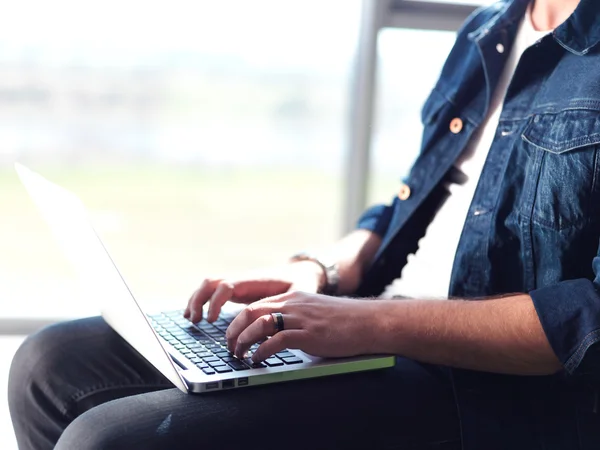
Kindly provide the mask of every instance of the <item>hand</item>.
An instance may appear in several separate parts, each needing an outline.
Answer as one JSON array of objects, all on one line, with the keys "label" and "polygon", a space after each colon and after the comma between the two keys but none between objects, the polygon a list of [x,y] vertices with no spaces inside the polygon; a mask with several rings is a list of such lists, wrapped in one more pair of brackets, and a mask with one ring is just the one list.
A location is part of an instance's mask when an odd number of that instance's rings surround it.
[{"label": "hand", "polygon": [[[286,348],[299,349],[311,355],[323,357],[341,357],[372,353],[376,353],[375,337],[378,330],[376,322],[379,316],[377,309],[381,302],[340,298],[301,292],[290,292],[285,294],[258,301],[247,307],[231,322],[226,334],[229,349],[242,359],[253,343],[265,340],[251,356],[254,361],[259,362]],[[275,323],[271,314],[277,312],[282,313],[284,320],[284,330],[275,333]]]},{"label": "hand", "polygon": [[323,277],[322,269],[312,261],[301,261],[231,279],[211,278],[205,279],[189,300],[183,316],[195,323],[202,319],[202,309],[205,303],[210,301],[207,319],[210,323],[216,320],[224,303],[230,301],[249,304],[258,300],[287,292],[291,290],[300,290],[317,293]]}]

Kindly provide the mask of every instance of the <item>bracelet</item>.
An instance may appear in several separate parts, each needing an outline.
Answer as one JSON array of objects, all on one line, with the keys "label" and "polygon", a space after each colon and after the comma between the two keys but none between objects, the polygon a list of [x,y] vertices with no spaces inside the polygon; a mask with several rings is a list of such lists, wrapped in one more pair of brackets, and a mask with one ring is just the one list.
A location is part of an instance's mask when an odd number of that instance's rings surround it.
[{"label": "bracelet", "polygon": [[319,265],[323,272],[325,279],[325,284],[319,292],[328,295],[336,295],[338,291],[340,277],[337,263],[327,265],[318,258],[307,253],[302,252],[294,255],[290,258],[290,262],[311,261]]}]

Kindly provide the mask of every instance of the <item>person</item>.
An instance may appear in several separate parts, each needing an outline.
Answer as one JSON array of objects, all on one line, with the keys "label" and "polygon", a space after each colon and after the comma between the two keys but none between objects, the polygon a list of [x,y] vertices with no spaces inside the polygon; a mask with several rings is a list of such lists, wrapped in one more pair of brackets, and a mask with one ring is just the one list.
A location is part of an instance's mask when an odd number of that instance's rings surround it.
[{"label": "person", "polygon": [[[210,303],[206,319],[213,322],[228,299],[248,304],[227,330],[228,346],[239,355],[269,335],[252,356],[259,361],[284,348],[298,348],[315,355],[332,357],[382,353],[398,354],[395,368],[196,396],[180,393],[97,317],[54,325],[28,338],[15,356],[10,373],[9,405],[20,449],[226,448],[497,449],[600,449],[600,416],[597,397],[600,387],[600,263],[598,252],[600,226],[600,3],[593,0],[505,0],[476,11],[462,26],[437,83],[422,108],[423,135],[421,151],[398,194],[389,205],[372,207],[362,215],[356,230],[318,256],[298,256],[282,266],[238,279],[206,279],[190,299],[184,315],[195,322],[202,320],[202,305]],[[284,329],[275,333],[273,313],[283,314]]]}]

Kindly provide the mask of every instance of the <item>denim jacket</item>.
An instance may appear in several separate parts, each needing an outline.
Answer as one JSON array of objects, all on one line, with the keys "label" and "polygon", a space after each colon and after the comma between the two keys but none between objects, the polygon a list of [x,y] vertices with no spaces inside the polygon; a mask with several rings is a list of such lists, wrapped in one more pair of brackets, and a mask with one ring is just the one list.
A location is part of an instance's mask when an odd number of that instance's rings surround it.
[{"label": "denim jacket", "polygon": [[[454,262],[448,296],[470,298],[520,292],[530,294],[548,340],[564,368],[559,374],[543,377],[518,377],[454,369],[452,373],[462,426],[463,449],[562,449],[600,449],[600,254],[600,0],[583,0],[569,19],[523,53],[507,92],[497,130],[466,218]],[[476,11],[461,28],[440,77],[422,109],[423,136],[421,150],[398,197],[391,204],[372,207],[360,218],[358,227],[374,231],[382,237],[382,244],[356,295],[376,295],[401,272],[409,253],[413,253],[445,195],[444,182],[451,168],[484,119],[528,1],[511,0]],[[456,117],[462,121],[462,127],[449,126]]]}]

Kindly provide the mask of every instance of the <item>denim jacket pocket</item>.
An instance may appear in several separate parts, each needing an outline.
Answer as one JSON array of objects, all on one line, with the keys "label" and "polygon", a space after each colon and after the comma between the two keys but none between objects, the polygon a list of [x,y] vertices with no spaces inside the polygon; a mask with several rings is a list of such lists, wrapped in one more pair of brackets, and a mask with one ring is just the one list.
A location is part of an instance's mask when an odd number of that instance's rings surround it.
[{"label": "denim jacket pocket", "polygon": [[585,109],[570,109],[555,113],[537,114],[532,117],[521,136],[529,156],[526,178],[534,195],[531,198],[534,204],[522,205],[521,212],[530,215],[533,222],[544,227],[560,230],[576,226],[582,226],[597,218],[600,208],[594,206],[598,200],[598,151],[600,144],[600,111]]}]

